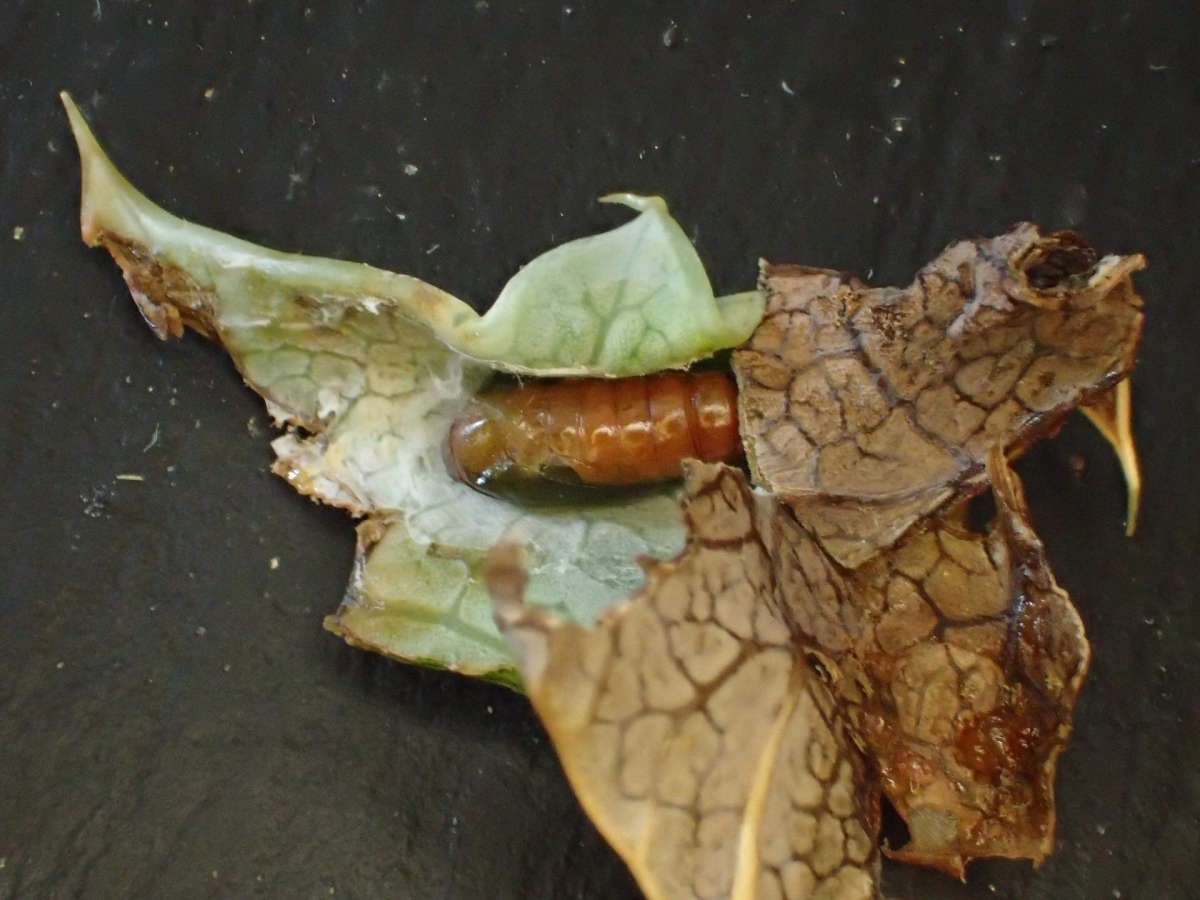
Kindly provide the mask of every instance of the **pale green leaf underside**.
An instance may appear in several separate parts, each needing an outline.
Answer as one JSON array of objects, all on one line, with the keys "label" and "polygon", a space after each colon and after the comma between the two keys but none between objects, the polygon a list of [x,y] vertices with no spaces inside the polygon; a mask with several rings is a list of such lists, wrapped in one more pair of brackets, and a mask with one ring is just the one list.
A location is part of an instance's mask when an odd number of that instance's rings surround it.
[{"label": "pale green leaf underside", "polygon": [[609,232],[568,242],[537,257],[511,279],[486,315],[481,317],[465,302],[418,279],[355,263],[276,252],[182,220],[165,212],[130,185],[108,160],[68,97],[64,97],[81,152],[85,188],[82,217],[85,241],[106,231],[151,248],[158,257],[222,283],[228,271],[243,285],[263,278],[279,289],[305,292],[318,300],[349,295],[362,304],[387,309],[427,327],[436,338],[458,353],[507,371],[540,375],[632,376],[679,367],[745,341],[762,316],[763,300],[756,291],[715,298],[701,261],[660,198],[617,193],[602,199],[635,208],[640,215]]},{"label": "pale green leaf underside", "polygon": [[[356,569],[341,609],[326,621],[327,627],[356,644],[394,656],[500,680],[515,679],[511,651],[495,629],[491,601],[482,578],[486,549],[473,549],[416,541],[402,518],[387,522],[377,543],[372,544],[371,524],[362,527]],[[497,537],[506,533],[527,536],[532,557],[529,601],[579,622],[591,623],[612,603],[639,587],[644,576],[635,559],[639,553],[665,559],[680,551],[683,539],[678,502],[674,492],[658,494],[625,506],[600,506],[583,515],[571,510],[516,517],[498,525]]]},{"label": "pale green leaf underside", "polygon": [[[672,557],[683,545],[683,526],[673,492],[659,492],[572,509],[530,511],[477,493],[448,476],[441,451],[450,421],[491,373],[490,368],[449,349],[434,336],[476,315],[466,305],[420,280],[352,263],[277,253],[174,217],[148,201],[114,169],[68,100],[83,167],[82,227],[86,242],[106,246],[121,265],[140,310],[161,336],[179,332],[181,321],[206,331],[225,345],[248,384],[262,396],[279,422],[305,427],[275,439],[276,470],[304,494],[369,517],[347,598],[327,625],[351,641],[394,657],[511,681],[511,659],[492,622],[490,601],[479,580],[478,567],[487,550],[513,529],[537,547],[530,599],[585,623],[642,582],[637,556]],[[505,316],[540,301],[519,275]]]}]

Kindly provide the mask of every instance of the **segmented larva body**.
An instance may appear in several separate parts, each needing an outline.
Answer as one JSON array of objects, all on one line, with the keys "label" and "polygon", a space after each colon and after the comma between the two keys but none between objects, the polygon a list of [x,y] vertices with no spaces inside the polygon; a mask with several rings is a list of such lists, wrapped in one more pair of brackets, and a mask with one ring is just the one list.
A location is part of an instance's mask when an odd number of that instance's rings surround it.
[{"label": "segmented larva body", "polygon": [[454,422],[449,433],[448,454],[451,467],[462,481],[486,491],[490,481],[502,477],[559,479],[568,474],[585,485],[631,485],[679,478],[683,459],[693,458],[708,462],[731,461],[743,455],[738,430],[736,385],[729,374],[713,371],[690,373],[668,372],[636,378],[535,381],[508,389],[484,391]]}]

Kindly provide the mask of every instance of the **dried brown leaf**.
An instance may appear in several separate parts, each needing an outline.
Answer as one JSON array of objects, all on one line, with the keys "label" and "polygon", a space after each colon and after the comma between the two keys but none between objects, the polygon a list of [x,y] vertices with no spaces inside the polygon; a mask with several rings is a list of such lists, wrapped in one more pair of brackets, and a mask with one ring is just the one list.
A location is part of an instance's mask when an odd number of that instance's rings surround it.
[{"label": "dried brown leaf", "polygon": [[920,525],[888,551],[853,572],[845,570],[801,542],[796,552],[800,584],[784,592],[791,602],[785,614],[791,628],[806,647],[825,656],[839,696],[879,772],[885,794],[909,826],[911,843],[890,852],[893,859],[933,866],[961,878],[970,859],[987,856],[1042,859],[1052,850],[1055,824],[1054,777],[1057,758],[1068,741],[1075,702],[1091,656],[1080,617],[1049,571],[1042,545],[1032,529],[1020,484],[997,446],[988,461],[998,513],[986,535],[968,530],[956,510]]},{"label": "dried brown leaf", "polygon": [[1130,372],[1142,327],[1141,300],[1133,290],[1131,275],[1146,264],[1141,255],[1101,258],[1075,235],[1063,232],[1042,236],[1034,225],[1024,224],[996,239],[956,242],[918,273],[910,288],[869,288],[851,275],[796,266],[764,266],[762,282],[767,298],[766,316],[749,343],[732,358],[741,393],[742,434],[755,480],[787,500],[828,551],[844,565],[857,566],[891,544],[924,515],[986,487],[985,459],[995,445],[1015,453],[1055,427],[1071,409],[1098,396]]},{"label": "dried brown leaf", "polygon": [[[889,855],[962,876],[970,859],[989,856],[1042,860],[1054,845],[1054,768],[1070,734],[1073,709],[1091,654],[1077,612],[1054,580],[1029,520],[1021,486],[997,447],[987,463],[999,513],[986,535],[968,530],[959,506],[923,523],[888,551],[853,571],[834,561],[783,504],[749,489],[739,471],[698,465],[690,470],[686,515],[691,539],[675,562],[649,563],[646,588],[590,630],[521,605],[523,571],[510,546],[490,558],[489,580],[502,630],[515,646],[527,688],[585,808],[628,863],[650,897],[751,896],[749,884],[786,884],[785,868],[802,862],[815,877],[840,872],[822,857],[779,856],[800,819],[820,832],[828,812],[875,841],[879,788],[908,824],[912,840]],[[839,760],[849,807],[827,785],[819,804],[817,784],[833,769],[804,769],[798,747],[807,743],[811,768],[818,752]],[[873,856],[838,859],[869,879],[844,874],[856,888],[874,884]]]},{"label": "dried brown leaf", "polygon": [[696,465],[689,470],[685,510],[690,532],[688,547],[674,562],[648,562],[646,587],[590,630],[523,604],[524,570],[511,544],[493,552],[488,569],[499,624],[514,645],[528,692],[554,741],[569,779],[593,821],[626,861],[650,900],[725,897],[847,900],[878,897],[878,789],[837,713],[831,693],[797,649],[777,612],[782,599],[774,555],[787,541],[778,528],[789,519],[770,498],[754,495],[739,472],[724,467]]}]

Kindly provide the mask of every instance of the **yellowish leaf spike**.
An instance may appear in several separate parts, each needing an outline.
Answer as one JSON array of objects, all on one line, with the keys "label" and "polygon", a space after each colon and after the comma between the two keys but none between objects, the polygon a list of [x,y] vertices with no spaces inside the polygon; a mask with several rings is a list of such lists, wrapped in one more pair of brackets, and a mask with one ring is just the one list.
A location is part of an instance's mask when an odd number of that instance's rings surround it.
[{"label": "yellowish leaf spike", "polygon": [[1135,533],[1141,498],[1141,475],[1139,459],[1131,427],[1132,402],[1130,381],[1127,377],[1092,403],[1081,406],[1081,410],[1113,448],[1122,469],[1127,489],[1126,535],[1132,537]]}]

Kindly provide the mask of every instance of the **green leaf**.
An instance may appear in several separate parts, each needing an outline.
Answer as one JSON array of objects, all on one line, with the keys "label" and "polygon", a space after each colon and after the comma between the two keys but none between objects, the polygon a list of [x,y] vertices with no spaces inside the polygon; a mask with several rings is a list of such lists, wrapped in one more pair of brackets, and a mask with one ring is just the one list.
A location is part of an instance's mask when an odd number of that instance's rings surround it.
[{"label": "green leaf", "polygon": [[[757,291],[715,298],[701,261],[661,198],[618,193],[601,199],[640,211],[634,219],[609,232],[569,242],[534,259],[509,281],[488,313],[481,317],[465,302],[418,279],[362,264],[276,252],[172,216],[137,191],[109,161],[69,96],[63,96],[80,151],[83,176],[82,233],[90,246],[115,237],[144,249],[163,264],[177,267],[226,296],[224,314],[287,328],[291,323],[286,295],[301,296],[336,315],[348,303],[373,311],[386,309],[427,328],[435,338],[458,353],[507,372],[542,375],[632,376],[683,366],[746,340],[761,317],[764,303]],[[175,323],[168,311],[150,309],[139,299],[144,314],[161,335]]]},{"label": "green leaf", "polygon": [[[296,427],[274,440],[275,470],[303,494],[368,518],[360,527],[359,553],[344,603],[326,625],[353,643],[399,658],[514,684],[512,660],[492,621],[490,601],[479,577],[484,555],[503,535],[516,531],[539,550],[533,565],[529,600],[585,623],[642,582],[637,556],[670,557],[683,546],[683,528],[673,490],[591,503],[585,508],[528,509],[477,493],[449,476],[441,452],[450,423],[493,371],[449,348],[443,338],[469,321],[480,327],[463,340],[494,342],[490,352],[500,353],[498,334],[537,333],[518,324],[530,308],[551,309],[536,289],[538,273],[518,275],[507,290],[497,327],[490,328],[459,300],[417,279],[347,262],[279,253],[179,219],[151,203],[113,168],[68,97],[64,97],[80,149],[83,172],[82,229],[85,242],[107,248],[121,267],[138,307],[159,337],[180,336],[187,325],[223,343],[249,386],[261,395],[278,423]],[[634,253],[638,229],[673,238],[658,204],[648,201],[647,211],[622,228],[593,239],[610,253]],[[710,327],[743,314],[746,306],[735,304],[736,314],[708,316]],[[595,283],[597,262],[584,260],[585,282]],[[510,360],[524,350],[509,337]],[[641,272],[643,264],[630,261],[624,268]],[[558,271],[570,269],[559,256]],[[642,247],[661,239],[646,236]]]},{"label": "green leaf", "polygon": [[622,194],[604,196],[601,201],[625,205],[640,212],[636,218],[609,232],[569,242],[537,257],[510,280],[487,315],[463,330],[455,348],[478,359],[500,361],[508,368],[548,374],[598,374],[616,376],[645,374],[683,365],[746,340],[762,317],[763,301],[756,291],[717,300],[695,250],[661,198]]}]

